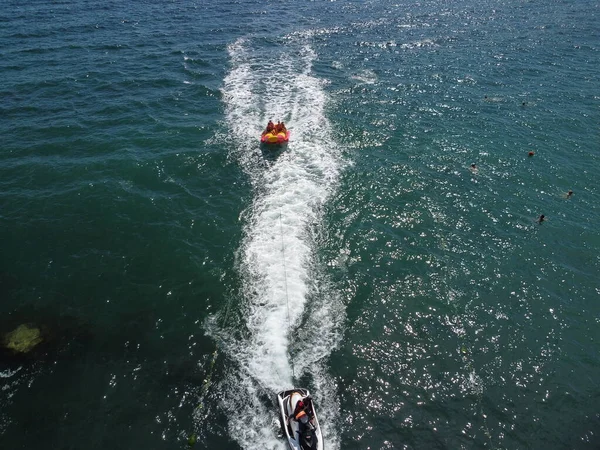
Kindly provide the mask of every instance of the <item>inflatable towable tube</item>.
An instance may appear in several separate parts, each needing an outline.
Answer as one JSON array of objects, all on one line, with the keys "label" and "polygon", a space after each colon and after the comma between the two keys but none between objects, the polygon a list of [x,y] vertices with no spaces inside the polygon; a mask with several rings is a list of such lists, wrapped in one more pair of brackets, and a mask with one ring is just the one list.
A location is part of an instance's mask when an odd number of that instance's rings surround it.
[{"label": "inflatable towable tube", "polygon": [[290,131],[288,129],[285,133],[281,132],[276,134],[272,132],[265,133],[261,137],[261,142],[268,144],[277,144],[288,143],[290,135]]}]

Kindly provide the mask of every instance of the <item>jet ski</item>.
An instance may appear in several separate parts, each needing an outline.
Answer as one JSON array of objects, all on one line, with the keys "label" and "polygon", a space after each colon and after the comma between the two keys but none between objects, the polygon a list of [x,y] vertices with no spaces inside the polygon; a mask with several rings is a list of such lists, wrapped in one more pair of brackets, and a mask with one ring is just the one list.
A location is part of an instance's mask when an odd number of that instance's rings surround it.
[{"label": "jet ski", "polygon": [[277,394],[277,399],[280,411],[280,421],[291,450],[324,450],[324,445],[321,430],[318,421],[314,404],[308,390],[301,388],[291,389],[293,390],[282,391]]}]

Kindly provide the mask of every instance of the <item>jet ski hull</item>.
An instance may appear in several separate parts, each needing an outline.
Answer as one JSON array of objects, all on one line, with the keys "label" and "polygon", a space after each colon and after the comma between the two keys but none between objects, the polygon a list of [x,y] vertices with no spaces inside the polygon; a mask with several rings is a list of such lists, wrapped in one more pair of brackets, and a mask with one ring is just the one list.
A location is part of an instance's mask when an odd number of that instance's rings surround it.
[{"label": "jet ski hull", "polygon": [[305,410],[307,418],[297,419],[293,416],[299,399],[305,402],[310,395],[308,389],[299,388],[278,392],[277,397],[280,415],[280,420],[282,428],[291,450],[323,450],[324,446],[321,431],[316,412],[312,399],[309,400],[309,407]]}]

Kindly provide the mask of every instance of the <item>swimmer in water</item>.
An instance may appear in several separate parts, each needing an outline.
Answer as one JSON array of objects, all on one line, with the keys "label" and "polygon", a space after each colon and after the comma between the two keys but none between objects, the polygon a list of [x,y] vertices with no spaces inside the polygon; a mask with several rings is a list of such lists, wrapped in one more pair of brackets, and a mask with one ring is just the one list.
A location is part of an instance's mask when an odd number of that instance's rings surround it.
[{"label": "swimmer in water", "polygon": [[500,97],[490,97],[486,95],[484,97],[484,101],[489,102],[501,102],[502,100],[502,98]]},{"label": "swimmer in water", "polygon": [[540,225],[543,221],[544,223],[545,217],[542,213],[542,215],[540,215],[538,219],[538,222]]},{"label": "swimmer in water", "polygon": [[477,168],[476,164],[472,163],[470,166],[470,170],[474,173],[477,173],[478,172],[478,168]]},{"label": "swimmer in water", "polygon": [[569,190],[567,194],[566,193],[565,198],[571,198],[572,194],[573,196],[573,191],[571,190]]}]

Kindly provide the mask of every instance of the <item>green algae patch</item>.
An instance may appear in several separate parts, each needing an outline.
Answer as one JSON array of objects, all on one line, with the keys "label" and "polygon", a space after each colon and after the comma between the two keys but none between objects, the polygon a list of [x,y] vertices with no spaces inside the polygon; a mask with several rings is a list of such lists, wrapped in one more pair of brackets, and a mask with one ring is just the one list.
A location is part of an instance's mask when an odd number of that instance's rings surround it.
[{"label": "green algae patch", "polygon": [[36,346],[42,342],[42,338],[40,329],[23,324],[18,327],[14,330],[6,335],[4,341],[5,347],[19,353],[26,353],[32,350]]}]

